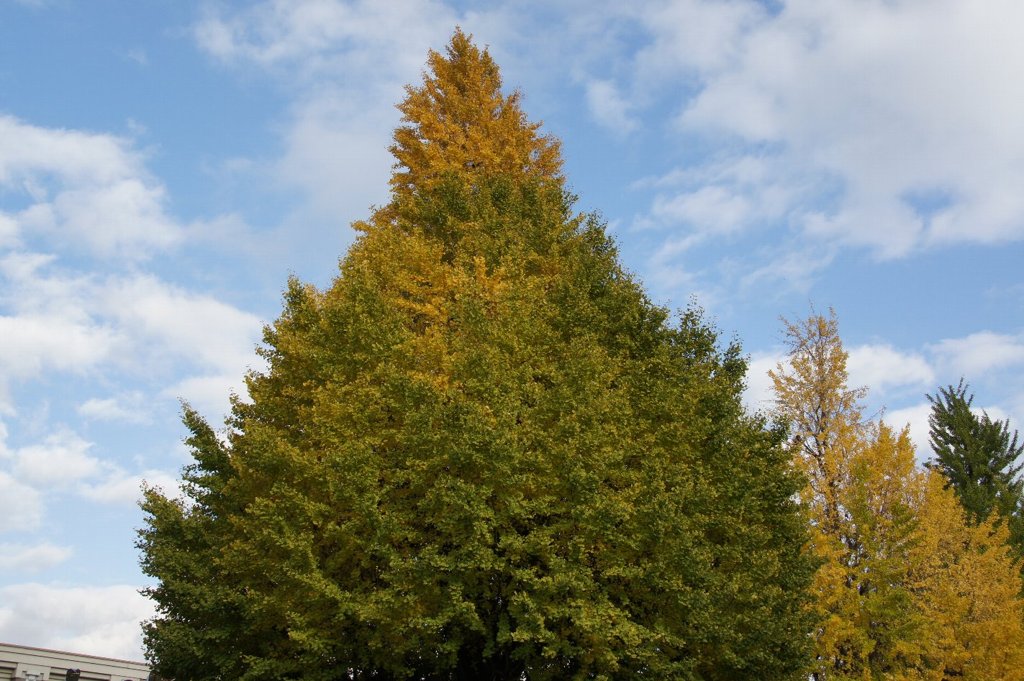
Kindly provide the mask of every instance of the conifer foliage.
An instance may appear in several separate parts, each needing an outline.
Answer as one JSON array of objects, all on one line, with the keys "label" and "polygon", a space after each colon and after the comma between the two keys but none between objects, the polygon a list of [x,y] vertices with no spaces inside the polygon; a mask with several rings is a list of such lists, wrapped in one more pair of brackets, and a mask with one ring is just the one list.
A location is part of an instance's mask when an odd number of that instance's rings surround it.
[{"label": "conifer foliage", "polygon": [[968,395],[968,386],[961,380],[958,386],[947,386],[928,398],[933,406],[929,419],[931,444],[936,456],[930,465],[945,476],[971,521],[978,524],[992,517],[1008,524],[1011,542],[1019,559],[1024,557],[1024,481],[1022,477],[1024,442],[1018,442],[1018,432],[1010,432],[1009,421],[992,420],[986,412],[978,416],[972,409],[973,395]]},{"label": "conifer foliage", "polygon": [[595,216],[574,213],[560,173],[558,143],[525,119],[518,94],[502,95],[498,70],[488,55],[457,30],[444,54],[431,53],[422,86],[408,88],[394,142],[393,200],[357,225],[361,235],[326,291],[290,280],[282,315],[265,332],[266,371],[247,377],[251,403],[236,402],[223,440],[191,409],[184,416],[196,462],[185,471],[186,502],[149,490],[143,503],[149,519],[138,540],[159,613],[145,628],[149,656],[160,675],[181,679],[800,679],[808,657],[810,623],[805,601],[813,566],[805,552],[806,528],[794,498],[802,483],[789,464],[781,433],[741,407],[745,363],[737,346],[721,347],[714,331],[693,308],[673,324],[618,264],[616,251]]}]

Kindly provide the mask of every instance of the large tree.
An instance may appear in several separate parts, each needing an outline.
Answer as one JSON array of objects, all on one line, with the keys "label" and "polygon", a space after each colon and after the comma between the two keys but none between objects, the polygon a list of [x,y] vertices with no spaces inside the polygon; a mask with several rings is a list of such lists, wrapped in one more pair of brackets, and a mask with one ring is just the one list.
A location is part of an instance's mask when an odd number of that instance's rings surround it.
[{"label": "large tree", "polygon": [[445,54],[431,53],[422,85],[408,88],[392,152],[396,158],[391,201],[357,226],[361,233],[331,287],[321,291],[292,279],[281,317],[265,331],[266,371],[248,376],[249,402],[236,401],[223,439],[192,411],[185,411],[196,462],[185,471],[186,500],[174,501],[150,489],[143,505],[149,516],[139,542],[159,614],[145,627],[149,656],[159,674],[180,679],[564,679],[568,678],[799,679],[806,664],[811,623],[804,601],[813,566],[804,549],[806,529],[794,497],[801,485],[783,446],[783,433],[741,407],[745,363],[737,346],[721,347],[714,330],[691,308],[673,324],[619,265],[615,248],[594,216],[574,213],[561,176],[558,144],[522,114],[519,94],[503,95],[496,64],[457,30]]},{"label": "large tree", "polygon": [[1024,462],[1020,457],[1024,450],[1024,442],[1019,442],[1017,431],[1011,433],[1008,420],[992,420],[985,411],[979,415],[972,408],[974,396],[968,393],[969,387],[961,380],[957,386],[949,386],[939,389],[935,396],[927,395],[933,409],[929,417],[930,435],[934,458],[929,464],[944,475],[973,523],[981,523],[994,514],[996,518],[1008,524],[1011,542],[1019,558],[1024,556],[1024,479],[1020,475]]}]

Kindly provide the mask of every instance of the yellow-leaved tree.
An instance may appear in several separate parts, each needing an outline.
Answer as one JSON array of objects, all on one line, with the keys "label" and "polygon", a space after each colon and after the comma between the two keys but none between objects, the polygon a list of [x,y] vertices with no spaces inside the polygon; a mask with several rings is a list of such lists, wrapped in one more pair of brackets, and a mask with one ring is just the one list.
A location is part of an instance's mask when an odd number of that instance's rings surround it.
[{"label": "yellow-leaved tree", "polygon": [[918,518],[919,525],[918,540],[911,552],[911,585],[916,595],[916,602],[925,622],[924,667],[931,671],[922,678],[937,679],[956,678],[970,680],[997,679],[1008,681],[1024,679],[1024,604],[1019,596],[1021,585],[1018,571],[1013,569],[1006,526],[993,518],[978,525],[971,524],[944,475],[929,470]]},{"label": "yellow-leaved tree", "polygon": [[502,94],[499,68],[487,51],[480,51],[463,31],[456,31],[444,55],[431,50],[422,86],[406,86],[406,99],[397,106],[403,115],[403,124],[395,131],[393,144],[389,149],[397,160],[390,184],[397,200],[434,189],[447,173],[515,176],[549,180],[559,179],[562,161],[559,141],[554,136],[538,134],[542,124],[529,122],[520,105],[521,93]]},{"label": "yellow-leaved tree", "polygon": [[834,311],[827,316],[814,314],[801,323],[785,323],[789,360],[771,372],[780,416],[789,423],[793,459],[809,481],[801,497],[811,525],[811,549],[821,564],[814,578],[815,609],[820,625],[815,633],[815,663],[812,676],[817,679],[870,679],[1021,678],[1019,668],[1024,642],[1019,577],[1005,546],[1005,530],[989,524],[971,527],[940,476],[918,468],[907,428],[898,433],[884,423],[864,420],[861,402],[867,390],[848,388],[847,354],[842,344]]}]

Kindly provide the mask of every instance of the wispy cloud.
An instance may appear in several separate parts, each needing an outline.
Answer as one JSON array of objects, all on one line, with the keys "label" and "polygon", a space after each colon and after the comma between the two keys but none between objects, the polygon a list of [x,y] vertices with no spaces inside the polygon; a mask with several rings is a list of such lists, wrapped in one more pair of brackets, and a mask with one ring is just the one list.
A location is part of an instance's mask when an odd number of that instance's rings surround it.
[{"label": "wispy cloud", "polygon": [[141,392],[133,391],[128,393],[112,397],[87,399],[77,407],[77,413],[87,420],[120,422],[129,423],[146,423],[150,421],[150,416],[145,405],[145,399]]},{"label": "wispy cloud", "polygon": [[15,531],[29,531],[38,527],[42,518],[42,505],[40,493],[34,488],[17,480],[7,472],[0,470],[0,533]]},{"label": "wispy cloud", "polygon": [[[646,2],[628,17],[638,42],[613,45],[619,65],[600,80],[609,91],[629,93],[635,116],[644,116],[668,102],[676,107],[676,137],[682,149],[698,140],[704,152],[687,155],[687,164],[636,187],[652,193],[650,209],[638,217],[637,224],[706,239],[713,235],[760,232],[751,238],[784,243],[799,263],[808,248],[862,247],[878,258],[897,258],[953,244],[1020,241],[1024,233],[1024,130],[1013,122],[1024,118],[1024,83],[1005,67],[1024,60],[1024,46],[1008,28],[1024,20],[1024,7],[1008,0],[982,6],[948,0],[926,3],[792,0],[772,9],[757,0]],[[768,274],[780,256],[753,256],[744,268]]]},{"label": "wispy cloud", "polygon": [[0,639],[62,650],[87,651],[92,654],[128,659],[139,659],[142,648],[140,623],[155,613],[152,602],[140,595],[137,587],[128,585],[93,587],[63,587],[32,583],[22,583],[0,587]]},{"label": "wispy cloud", "polygon": [[70,547],[54,545],[50,543],[30,544],[22,544],[0,543],[0,571],[31,573],[44,571],[67,560],[74,553]]},{"label": "wispy cloud", "polygon": [[632,105],[617,89],[614,83],[606,80],[595,79],[590,81],[586,85],[586,98],[588,106],[595,119],[601,124],[616,134],[626,134],[638,128],[638,122],[633,116],[631,112]]},{"label": "wispy cloud", "polygon": [[931,413],[931,405],[927,401],[912,406],[884,412],[883,419],[888,425],[898,430],[909,427],[909,434],[917,452],[918,461],[924,462],[931,458],[933,453],[930,444],[929,427],[929,417]]},{"label": "wispy cloud", "polygon": [[775,397],[773,384],[768,374],[769,371],[775,371],[779,364],[785,362],[785,355],[781,353],[769,353],[761,352],[750,357],[746,377],[746,387],[743,397],[744,403],[747,409],[752,412],[759,411],[769,413],[775,408]]},{"label": "wispy cloud", "polygon": [[979,377],[990,372],[1017,366],[1024,364],[1024,340],[1021,336],[982,331],[960,338],[944,339],[930,346],[931,351],[948,372],[968,377]]},{"label": "wispy cloud", "polygon": [[131,474],[119,469],[113,469],[106,478],[97,482],[84,484],[79,489],[80,494],[87,499],[104,504],[134,505],[141,499],[143,486],[158,488],[167,496],[172,498],[181,497],[180,482],[177,476],[161,470],[149,470],[136,474]]},{"label": "wispy cloud", "polygon": [[166,212],[166,189],[146,172],[141,155],[128,139],[106,134],[34,126],[7,115],[0,115],[0,187],[23,196],[22,209],[4,216],[5,227],[2,231],[24,240],[44,238],[54,247],[65,251],[68,246],[80,246],[97,257],[138,259],[147,257],[155,251],[172,247],[181,241],[181,228]]},{"label": "wispy cloud", "polygon": [[935,371],[926,358],[921,353],[901,351],[887,344],[870,344],[856,346],[849,351],[848,368],[851,386],[867,386],[874,390],[884,393],[892,389],[909,386],[920,389],[931,389],[936,379]]},{"label": "wispy cloud", "polygon": [[193,27],[193,36],[201,49],[222,64],[265,74],[289,91],[292,101],[289,119],[282,129],[283,155],[271,164],[280,182],[308,194],[313,212],[345,223],[364,216],[370,206],[384,201],[391,161],[383,153],[400,116],[392,105],[401,98],[403,84],[415,81],[423,67],[425,46],[441,47],[459,16],[448,6],[439,2],[391,2],[308,0],[293,2],[270,0],[235,11],[211,11]]}]

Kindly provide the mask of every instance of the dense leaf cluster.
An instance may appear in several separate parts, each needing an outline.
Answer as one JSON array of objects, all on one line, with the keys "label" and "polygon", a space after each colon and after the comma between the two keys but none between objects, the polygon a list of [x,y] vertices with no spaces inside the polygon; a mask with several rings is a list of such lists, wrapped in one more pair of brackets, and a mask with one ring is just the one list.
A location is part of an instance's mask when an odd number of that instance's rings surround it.
[{"label": "dense leaf cluster", "polygon": [[190,409],[184,413],[195,461],[185,472],[186,501],[171,500],[150,489],[143,504],[149,519],[140,536],[144,570],[159,581],[150,591],[160,612],[145,628],[150,658],[160,675],[180,679],[801,679],[810,644],[806,591],[814,566],[804,550],[807,529],[794,498],[803,483],[789,463],[783,432],[744,412],[740,399],[746,365],[737,346],[721,347],[715,331],[692,308],[672,323],[618,263],[616,251],[596,216],[576,214],[560,176],[556,142],[537,133],[518,108],[518,95],[504,97],[491,59],[457,31],[446,55],[432,54],[423,87],[410,88],[393,150],[397,159],[393,201],[366,220],[334,283],[323,292],[292,279],[280,318],[265,330],[266,370],[248,377],[250,402],[237,401],[223,439]]}]

